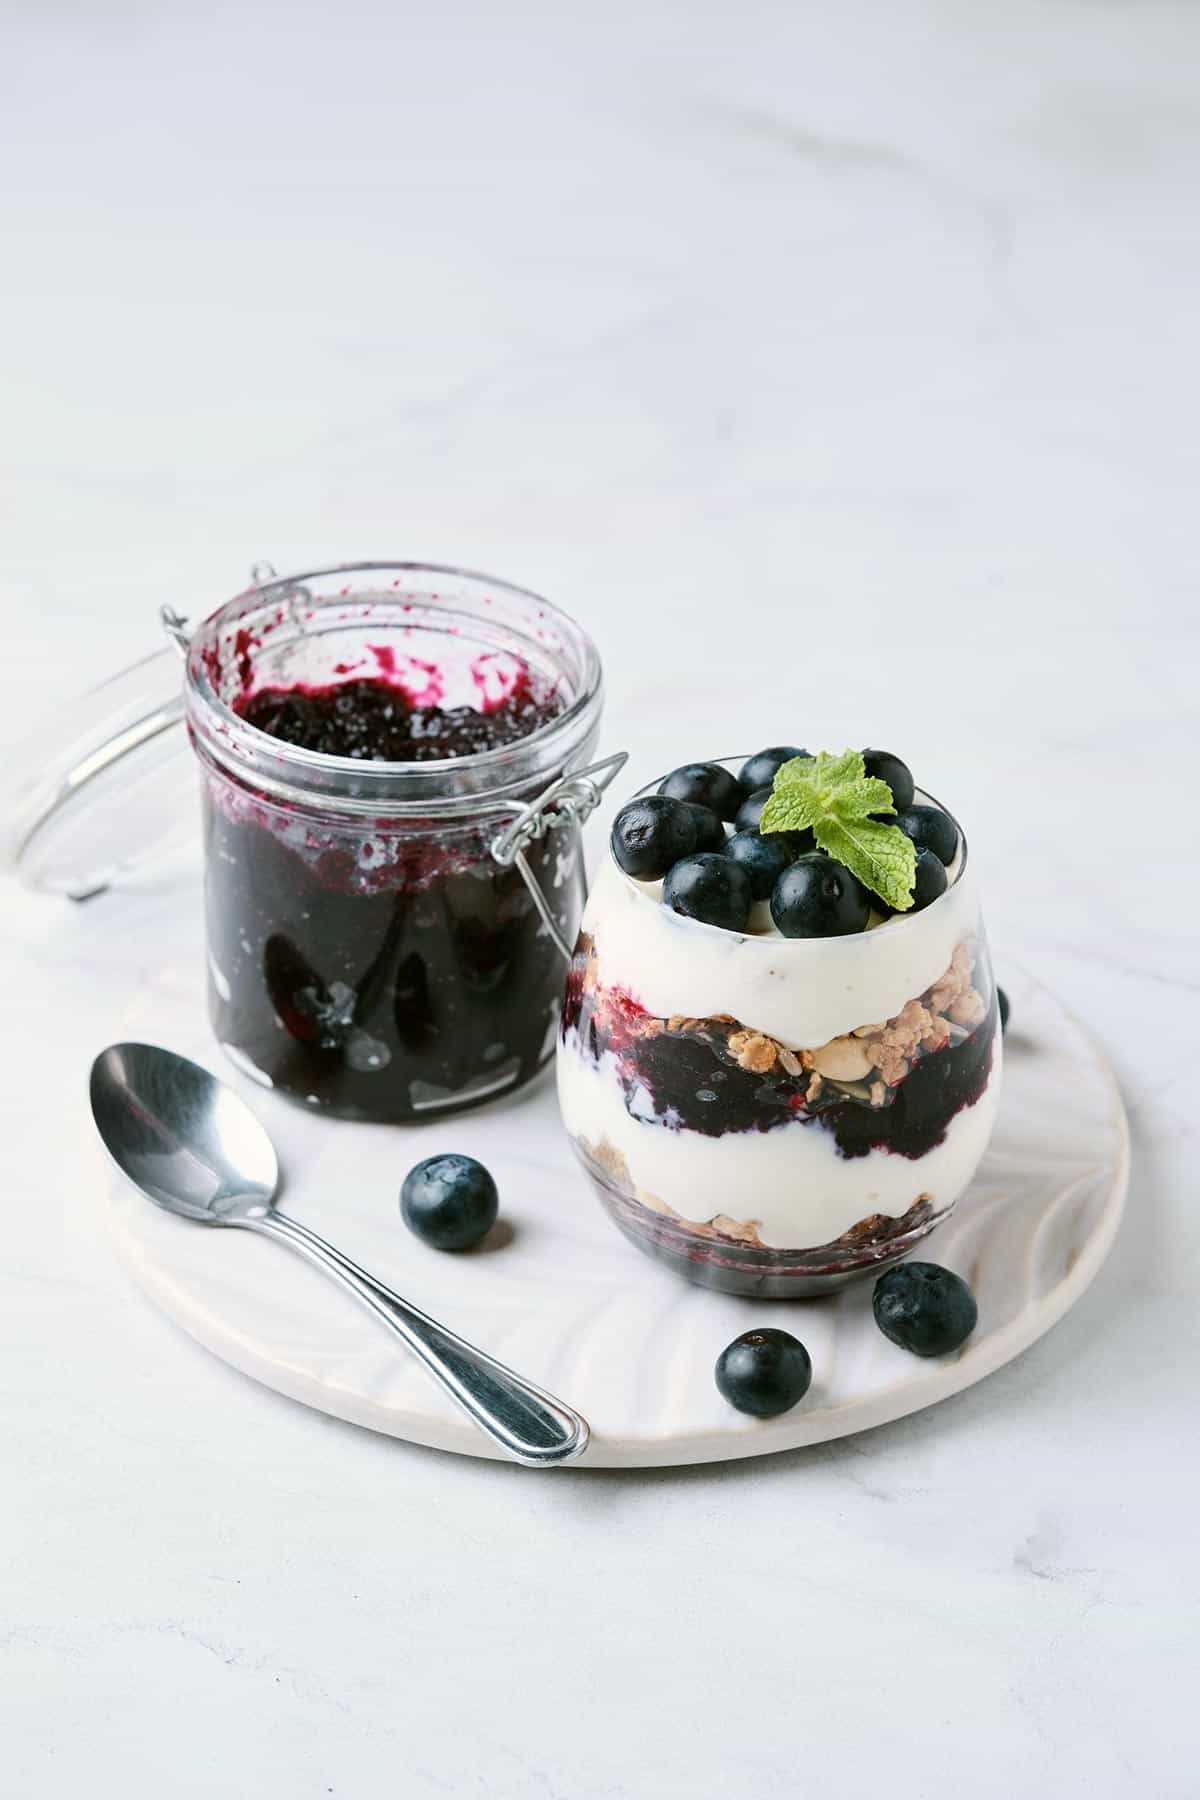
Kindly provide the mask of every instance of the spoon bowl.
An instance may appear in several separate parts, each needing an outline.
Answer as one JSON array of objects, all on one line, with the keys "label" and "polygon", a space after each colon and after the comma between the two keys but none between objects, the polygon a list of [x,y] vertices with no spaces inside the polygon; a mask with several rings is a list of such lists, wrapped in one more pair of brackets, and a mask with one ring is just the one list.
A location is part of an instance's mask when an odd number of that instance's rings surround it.
[{"label": "spoon bowl", "polygon": [[112,1045],[97,1057],[91,1070],[90,1095],[93,1118],[109,1153],[125,1175],[154,1203],[195,1222],[228,1225],[234,1216],[262,1215],[272,1206],[279,1179],[278,1159],[266,1130],[240,1097],[195,1062],[159,1047],[133,1042]]},{"label": "spoon bowl", "polygon": [[166,1210],[189,1221],[254,1231],[284,1244],[329,1275],[411,1351],[456,1404],[512,1459],[529,1466],[550,1467],[578,1459],[587,1447],[590,1429],[580,1414],[420,1311],[299,1221],[280,1212],[273,1204],[280,1173],[269,1135],[242,1099],[198,1064],[157,1046],[120,1042],[97,1056],[90,1077],[91,1106],[97,1129],[117,1167],[144,1195]]}]

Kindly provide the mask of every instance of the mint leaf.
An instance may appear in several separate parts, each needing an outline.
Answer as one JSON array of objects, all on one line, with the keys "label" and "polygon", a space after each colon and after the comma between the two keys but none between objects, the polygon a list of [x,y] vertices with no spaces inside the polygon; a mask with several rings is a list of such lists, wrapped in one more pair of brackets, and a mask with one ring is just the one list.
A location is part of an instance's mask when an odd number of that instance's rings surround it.
[{"label": "mint leaf", "polygon": [[915,867],[915,848],[903,832],[871,815],[895,812],[892,791],[884,780],[866,776],[862,752],[849,750],[835,756],[824,752],[815,757],[793,759],[779,768],[759,825],[761,833],[812,829],[817,845],[846,865],[863,883],[898,912],[911,907]]},{"label": "mint leaf", "polygon": [[886,782],[880,778],[866,777],[848,782],[833,793],[832,808],[835,816],[844,821],[867,818],[880,812],[895,813],[892,791]]},{"label": "mint leaf", "polygon": [[764,806],[760,821],[760,834],[811,828],[823,812],[818,801],[801,783],[781,789],[777,786]]},{"label": "mint leaf", "polygon": [[842,863],[870,889],[897,911],[907,911],[912,905],[916,853],[914,844],[898,827],[866,818],[846,822],[827,814],[814,828],[818,845]]},{"label": "mint leaf", "polygon": [[801,781],[819,786],[840,785],[852,780],[865,778],[865,765],[861,751],[846,751],[836,756],[823,752],[815,757],[795,758],[782,765],[775,778],[775,787]]}]

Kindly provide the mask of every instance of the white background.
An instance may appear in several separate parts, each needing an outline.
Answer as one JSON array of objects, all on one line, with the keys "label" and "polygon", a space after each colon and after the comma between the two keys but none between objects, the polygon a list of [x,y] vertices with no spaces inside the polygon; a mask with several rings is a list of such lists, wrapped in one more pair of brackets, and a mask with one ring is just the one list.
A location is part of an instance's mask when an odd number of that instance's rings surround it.
[{"label": "white background", "polygon": [[595,632],[610,676],[606,744],[635,751],[633,775],[766,741],[887,744],[970,823],[997,950],[1050,982],[1101,1037],[1121,1074],[1136,1141],[1129,1219],[1105,1273],[1075,1312],[1032,1352],[964,1397],[866,1437],[766,1461],[649,1476],[528,1473],[416,1451],[291,1406],[210,1359],[138,1299],[107,1245],[83,1107],[86,1064],[113,1032],[177,903],[167,880],[77,908],[4,889],[0,1306],[0,1788],[21,1799],[82,1793],[260,1800],[459,1795],[561,1800],[729,1796],[1194,1795],[1195,1572],[1197,798],[1198,8],[1185,0],[578,5],[5,4],[0,11],[0,566],[5,737],[60,732],[75,691],[153,646],[160,602],[199,615],[241,587],[256,557],[286,570],[354,557],[423,557],[481,567],[551,594]]}]

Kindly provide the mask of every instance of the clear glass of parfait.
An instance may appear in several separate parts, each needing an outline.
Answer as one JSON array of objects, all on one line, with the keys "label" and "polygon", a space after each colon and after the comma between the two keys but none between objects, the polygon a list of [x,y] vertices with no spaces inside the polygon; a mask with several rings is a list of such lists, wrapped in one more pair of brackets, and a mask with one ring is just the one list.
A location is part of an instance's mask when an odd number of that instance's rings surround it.
[{"label": "clear glass of parfait", "polygon": [[[904,914],[875,903],[866,928],[829,936],[784,936],[761,898],[740,930],[724,929],[664,905],[662,881],[627,874],[609,849],[586,907],[568,981],[558,1047],[558,1086],[562,1116],[573,1147],[610,1216],[633,1244],[696,1283],[739,1294],[786,1297],[816,1293],[899,1260],[951,1213],[980,1162],[993,1125],[1002,1066],[997,998],[965,835],[945,809],[919,790],[909,798],[917,817],[936,813],[946,838],[935,898]],[[741,758],[716,765],[735,774]]]}]

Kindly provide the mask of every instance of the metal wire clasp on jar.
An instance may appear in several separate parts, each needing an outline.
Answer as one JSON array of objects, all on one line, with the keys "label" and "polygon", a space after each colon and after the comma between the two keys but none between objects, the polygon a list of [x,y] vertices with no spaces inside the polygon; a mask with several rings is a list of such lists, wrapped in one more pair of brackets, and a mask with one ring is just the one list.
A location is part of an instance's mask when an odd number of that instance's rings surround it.
[{"label": "metal wire clasp on jar", "polygon": [[517,868],[557,949],[568,964],[575,948],[562,933],[542,889],[529,866],[525,852],[530,845],[545,838],[550,832],[567,826],[579,830],[599,804],[604,791],[628,761],[628,752],[618,752],[558,779],[532,804],[525,806],[511,824],[492,841],[492,854],[498,864]]}]

